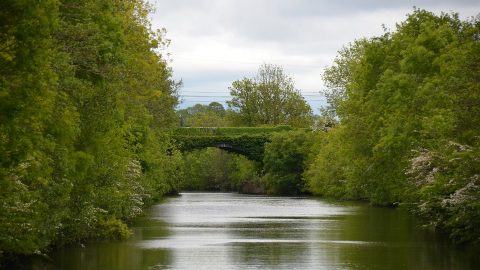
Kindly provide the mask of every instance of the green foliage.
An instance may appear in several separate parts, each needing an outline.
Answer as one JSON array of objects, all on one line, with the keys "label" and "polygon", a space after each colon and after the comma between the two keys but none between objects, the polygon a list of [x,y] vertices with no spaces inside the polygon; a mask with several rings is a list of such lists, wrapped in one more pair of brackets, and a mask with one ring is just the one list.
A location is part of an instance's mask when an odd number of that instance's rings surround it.
[{"label": "green foliage", "polygon": [[422,149],[413,153],[407,173],[413,186],[409,192],[409,200],[412,204],[411,209],[425,219],[428,225],[449,232],[452,238],[459,243],[468,241],[480,243],[480,204],[478,200],[480,196],[480,162],[478,158],[480,151],[479,145],[470,146],[449,142],[435,150]]},{"label": "green foliage", "polygon": [[167,45],[161,32],[153,32],[147,19],[149,8],[142,0],[120,1],[14,1],[6,0],[0,4],[0,198],[0,257],[4,254],[29,254],[41,252],[51,245],[80,241],[90,238],[119,238],[128,236],[126,221],[140,214],[146,204],[166,193],[175,193],[178,189],[178,176],[175,166],[181,154],[172,150],[164,131],[173,126],[175,119],[174,108],[177,103],[176,91],[179,85],[171,79],[171,72],[158,52],[159,46]]},{"label": "green foliage", "polygon": [[343,142],[346,139],[342,137],[342,126],[332,129],[327,133],[318,133],[316,140],[312,148],[318,153],[309,164],[304,174],[306,180],[310,191],[317,195],[328,197],[335,197],[345,199],[363,199],[365,191],[361,184],[353,180],[350,174],[358,164],[348,158],[349,150]]},{"label": "green foliage", "polygon": [[126,224],[121,221],[117,219],[106,219],[108,220],[103,220],[99,221],[99,226],[97,227],[98,233],[95,237],[97,239],[125,239],[129,237],[132,233],[131,231]]},{"label": "green foliage", "polygon": [[276,126],[274,127],[224,127],[212,128],[208,127],[194,128],[178,128],[173,130],[173,136],[205,136],[209,135],[214,136],[229,136],[252,135],[266,135],[273,132],[280,132],[293,130],[293,128],[289,126]]},{"label": "green foliage", "polygon": [[178,144],[178,148],[182,151],[188,151],[210,147],[218,147],[223,149],[229,151],[241,154],[252,160],[261,161],[263,157],[265,143],[269,140],[268,135],[256,135],[252,136],[244,135],[239,136],[175,136],[174,138]]},{"label": "green foliage", "polygon": [[[427,223],[446,230],[457,240],[477,241],[479,232],[470,226],[478,226],[477,205],[469,199],[458,204],[446,206],[441,204],[448,196],[464,196],[470,198],[477,196],[476,172],[469,169],[477,166],[475,159],[446,151],[445,142],[455,142],[472,150],[467,156],[479,151],[474,145],[478,139],[480,115],[479,111],[480,93],[479,69],[480,45],[478,38],[480,27],[478,20],[460,21],[457,14],[442,14],[438,16],[426,11],[415,9],[404,22],[398,24],[396,31],[386,33],[379,37],[357,41],[341,51],[333,66],[325,70],[324,79],[330,90],[327,96],[331,105],[325,110],[340,120],[340,124],[326,133],[317,146],[319,152],[314,162],[310,165],[306,175],[311,190],[319,195],[349,198],[365,198],[376,204],[387,205],[408,204],[425,218]],[[407,176],[406,171],[412,171],[411,150],[424,149],[438,157],[432,164],[438,163],[438,178],[417,172]],[[423,185],[420,191],[412,178],[431,178],[434,183]],[[461,160],[461,166],[447,163],[448,159]]]},{"label": "green foliage", "polygon": [[289,126],[278,126],[276,127],[232,127],[210,128],[206,127],[196,128],[177,128],[172,131],[172,137],[177,143],[179,150],[184,151],[188,151],[210,147],[219,147],[228,151],[241,154],[255,161],[263,161],[264,145],[272,134],[278,132],[283,132],[291,130],[293,129]]},{"label": "green foliage", "polygon": [[[58,23],[58,3],[54,1],[45,1],[32,3],[28,1],[3,1],[0,5],[0,140],[0,213],[0,255],[11,252],[32,253],[47,246],[56,232],[64,209],[53,212],[57,205],[64,202],[69,190],[69,183],[64,181],[59,173],[66,169],[63,164],[56,162],[69,157],[65,153],[71,145],[56,146],[56,141],[66,139],[70,131],[75,130],[75,122],[65,122],[69,109],[67,104],[63,103],[63,97],[56,93],[57,79],[52,63],[57,55],[54,49],[54,43],[50,35]],[[60,135],[56,131],[64,128],[66,132]],[[63,107],[54,107],[58,104],[66,105]]]},{"label": "green foliage", "polygon": [[244,78],[241,80],[234,81],[229,89],[233,100],[227,101],[227,103],[232,112],[231,116],[237,125],[255,126],[264,125],[290,125],[296,127],[310,127],[312,123],[312,112],[310,107],[301,95],[299,91],[294,88],[294,83],[292,78],[284,73],[283,68],[273,65],[267,64],[263,64],[259,69],[257,77],[253,79]]},{"label": "green foliage", "polygon": [[228,164],[231,159],[231,155],[217,148],[208,148],[203,150],[197,150],[186,154],[184,160],[184,175],[183,188],[187,190],[204,191],[204,190],[213,191],[230,191],[231,189],[229,178]]},{"label": "green foliage", "polygon": [[265,192],[265,188],[261,180],[259,173],[261,167],[260,163],[250,160],[245,157],[241,155],[233,155],[231,162],[227,165],[229,165],[229,180],[231,184],[232,189],[241,193],[264,194]]},{"label": "green foliage", "polygon": [[226,126],[228,122],[226,118],[226,112],[222,104],[216,102],[212,102],[208,105],[195,104],[193,107],[189,107],[185,109],[178,110],[176,113],[180,123],[180,127],[219,127]]},{"label": "green foliage", "polygon": [[271,136],[270,142],[265,145],[265,154],[263,160],[265,174],[263,177],[268,192],[272,194],[298,194],[306,191],[305,183],[302,177],[311,149],[314,134],[302,131],[295,131],[291,132],[277,133]]},{"label": "green foliage", "polygon": [[[299,145],[302,140],[310,141],[310,136],[306,135],[312,133],[307,129],[294,129],[289,126],[279,126],[277,127],[245,127],[199,128],[180,128],[173,130],[173,138],[176,142],[178,149],[186,153],[183,163],[184,188],[191,190],[216,190],[229,191],[233,190],[248,193],[266,193],[266,185],[270,185],[270,193],[279,194],[285,194],[303,192],[303,184],[298,183],[304,168],[293,171],[293,167],[283,167],[294,165],[290,162],[299,162],[297,154],[294,149],[299,147],[306,147],[307,142]],[[263,181],[260,175],[261,162],[266,160],[264,156],[265,146],[273,138],[277,138],[270,151],[268,175],[264,176]],[[295,160],[289,161],[285,158],[279,162],[285,162],[277,167],[273,166],[275,157],[279,149],[286,149],[274,147],[284,147],[293,151],[286,153],[287,157],[290,153]],[[277,137],[283,134],[298,134],[304,135],[295,137],[294,142],[287,140],[287,146],[278,145],[284,137]],[[208,147],[216,147],[238,155],[227,154],[217,149],[212,149]],[[273,183],[278,180],[286,184]],[[292,135],[284,135],[293,139]],[[298,148],[298,152],[306,149]]]},{"label": "green foliage", "polygon": [[258,183],[257,166],[254,162],[242,156],[226,152],[216,148],[208,148],[185,153],[182,167],[183,175],[182,190],[199,191],[250,191],[248,186],[254,183]]}]

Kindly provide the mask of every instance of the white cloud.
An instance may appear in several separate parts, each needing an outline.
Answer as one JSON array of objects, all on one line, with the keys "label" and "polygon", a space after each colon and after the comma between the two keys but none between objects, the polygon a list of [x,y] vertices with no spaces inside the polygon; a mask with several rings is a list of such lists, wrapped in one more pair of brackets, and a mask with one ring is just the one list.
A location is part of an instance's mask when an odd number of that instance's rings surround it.
[{"label": "white cloud", "polygon": [[[156,12],[152,17],[153,26],[157,28],[166,27],[168,32],[167,37],[172,40],[169,51],[173,60],[172,65],[175,79],[183,79],[184,85],[182,92],[203,94],[206,90],[226,94],[229,86],[233,80],[254,76],[260,64],[265,62],[283,66],[286,72],[294,76],[297,88],[310,92],[322,89],[323,85],[320,75],[324,67],[330,65],[338,51],[345,45],[359,38],[376,36],[382,33],[382,24],[391,29],[395,29],[395,24],[404,20],[407,13],[411,13],[414,6],[427,9],[437,13],[454,11],[459,12],[462,18],[476,15],[480,10],[479,1],[464,1],[432,0],[412,2],[397,0],[386,1],[376,0],[354,1],[338,0],[334,1],[294,0],[177,0],[152,0],[152,4],[156,7]],[[186,98],[188,106],[200,99]],[[310,102],[314,107],[318,107],[322,102]],[[315,96],[306,99],[317,100]],[[210,98],[217,101],[223,98]]]}]

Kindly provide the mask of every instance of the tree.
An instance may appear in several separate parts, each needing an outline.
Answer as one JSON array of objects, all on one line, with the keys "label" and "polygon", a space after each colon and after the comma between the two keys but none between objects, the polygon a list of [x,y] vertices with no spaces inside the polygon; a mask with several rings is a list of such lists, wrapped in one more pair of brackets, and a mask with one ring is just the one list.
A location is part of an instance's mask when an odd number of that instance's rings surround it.
[{"label": "tree", "polygon": [[275,134],[271,137],[271,141],[265,145],[265,152],[263,160],[265,174],[263,180],[269,193],[273,194],[292,195],[303,193],[306,191],[306,186],[302,176],[309,158],[314,134],[309,132],[301,131],[294,131],[292,132],[284,132]]},{"label": "tree", "polygon": [[194,106],[179,110],[176,113],[180,121],[180,126],[203,127],[217,127],[226,126],[227,121],[225,115],[226,117],[226,112],[222,104],[216,102],[212,102],[208,105],[196,104]]},{"label": "tree", "polygon": [[[80,131],[75,143],[78,160],[74,160],[78,174],[72,176],[73,185],[68,206],[76,216],[67,216],[63,223],[63,233],[67,238],[62,241],[75,241],[99,236],[104,238],[105,224],[123,224],[128,220],[141,213],[143,206],[153,198],[175,191],[175,186],[170,181],[173,172],[168,170],[170,163],[167,154],[168,142],[162,131],[174,123],[174,108],[177,102],[175,92],[178,84],[171,80],[171,73],[165,62],[156,50],[164,43],[162,32],[153,32],[147,19],[149,8],[143,1],[84,1],[80,2],[65,0],[60,7],[62,18],[59,30],[55,33],[60,50],[68,57],[72,72],[64,87],[80,115]],[[111,229],[111,237],[120,237],[125,235],[121,225]]]},{"label": "tree", "polygon": [[5,0],[0,3],[0,256],[11,254],[30,254],[44,251],[49,246],[94,238],[126,237],[129,232],[125,222],[142,212],[142,208],[154,199],[176,189],[175,161],[180,157],[168,144],[168,137],[162,132],[174,123],[174,108],[177,102],[176,90],[179,85],[171,79],[171,71],[156,49],[166,43],[161,32],[153,32],[147,19],[150,8],[143,0],[115,1],[74,0],[18,1]]},{"label": "tree", "polygon": [[312,112],[310,107],[301,95],[299,91],[294,88],[293,78],[285,74],[282,67],[269,64],[263,64],[259,69],[257,76],[252,79],[245,78],[233,82],[229,88],[232,99],[226,102],[230,109],[237,113],[239,120],[244,124],[249,126],[266,125],[290,125],[298,127],[310,126],[312,119]]},{"label": "tree", "polygon": [[405,203],[414,213],[419,213],[426,223],[448,232],[455,241],[478,241],[480,235],[477,198],[480,190],[478,158],[478,138],[480,123],[480,86],[479,75],[480,43],[478,37],[480,29],[479,17],[461,22],[457,14],[446,14],[436,15],[428,11],[415,9],[404,22],[398,24],[395,32],[387,32],[381,36],[357,41],[342,50],[332,66],[325,70],[324,79],[330,90],[328,97],[331,105],[328,109],[340,120],[340,124],[326,133],[324,140],[317,145],[318,153],[317,158],[307,171],[306,175],[312,191],[320,195],[369,199],[373,204],[394,205]]},{"label": "tree", "polygon": [[56,44],[52,34],[59,25],[59,2],[54,0],[37,2],[8,0],[0,2],[0,202],[0,261],[3,255],[13,253],[30,254],[46,248],[57,235],[62,220],[66,213],[66,202],[72,184],[67,178],[71,171],[71,151],[74,139],[78,134],[78,115],[60,86],[60,81],[63,74],[58,68],[67,64],[64,57],[56,51]]},{"label": "tree", "polygon": [[217,102],[211,102],[208,106],[208,110],[214,113],[219,116],[224,117],[226,112],[225,109],[222,104],[221,104]]}]

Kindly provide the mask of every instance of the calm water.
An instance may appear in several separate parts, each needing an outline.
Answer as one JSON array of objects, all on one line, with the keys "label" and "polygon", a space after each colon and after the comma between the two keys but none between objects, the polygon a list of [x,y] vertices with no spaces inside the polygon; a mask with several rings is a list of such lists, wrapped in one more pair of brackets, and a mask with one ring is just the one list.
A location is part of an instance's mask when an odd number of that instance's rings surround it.
[{"label": "calm water", "polygon": [[180,197],[172,198],[151,208],[147,217],[137,221],[132,239],[122,242],[90,244],[85,247],[69,247],[52,254],[50,263],[38,263],[36,269],[173,269],[395,269],[480,269],[479,251],[462,249],[417,228],[410,217],[403,211],[371,207],[365,204],[328,201],[309,198],[296,198],[253,196],[225,193],[185,193]]}]

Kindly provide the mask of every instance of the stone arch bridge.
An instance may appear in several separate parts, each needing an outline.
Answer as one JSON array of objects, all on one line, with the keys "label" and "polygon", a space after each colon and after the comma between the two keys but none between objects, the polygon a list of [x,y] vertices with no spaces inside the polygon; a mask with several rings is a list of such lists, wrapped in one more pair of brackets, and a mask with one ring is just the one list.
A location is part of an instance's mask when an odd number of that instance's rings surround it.
[{"label": "stone arch bridge", "polygon": [[172,130],[172,137],[176,143],[179,151],[190,151],[210,147],[216,147],[231,152],[241,154],[252,160],[259,161],[263,160],[264,149],[265,143],[269,142],[272,133],[290,131],[295,129],[289,126],[280,126],[276,127],[225,127],[221,128],[205,127],[185,127]]}]

